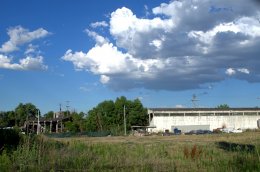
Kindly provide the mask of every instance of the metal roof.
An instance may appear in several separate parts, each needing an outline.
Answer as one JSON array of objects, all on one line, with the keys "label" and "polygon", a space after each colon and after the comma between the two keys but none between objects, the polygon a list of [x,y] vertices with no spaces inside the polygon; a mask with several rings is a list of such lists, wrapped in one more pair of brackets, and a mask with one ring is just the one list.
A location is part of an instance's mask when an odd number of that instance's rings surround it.
[{"label": "metal roof", "polygon": [[260,111],[260,108],[230,108],[226,109],[216,108],[148,108],[148,110],[155,111]]}]

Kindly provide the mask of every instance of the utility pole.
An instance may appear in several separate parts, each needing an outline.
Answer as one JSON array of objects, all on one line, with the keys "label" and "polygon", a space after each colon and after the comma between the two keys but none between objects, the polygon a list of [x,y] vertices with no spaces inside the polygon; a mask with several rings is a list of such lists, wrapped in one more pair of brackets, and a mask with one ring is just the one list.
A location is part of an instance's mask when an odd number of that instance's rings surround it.
[{"label": "utility pole", "polygon": [[68,110],[70,106],[69,107],[69,102],[71,101],[66,101],[67,105],[66,104],[67,112],[67,117],[69,114],[69,110]]},{"label": "utility pole", "polygon": [[[63,129],[62,119],[61,120],[61,133]],[[60,105],[60,110],[59,114],[61,117],[61,111],[62,113],[61,107],[61,103]]]},{"label": "utility pole", "polygon": [[37,130],[37,134],[38,136],[40,132],[40,128],[39,115],[40,113],[39,109],[37,109],[38,117]]},{"label": "utility pole", "polygon": [[124,107],[124,133],[126,137],[126,119],[125,108],[125,104]]}]

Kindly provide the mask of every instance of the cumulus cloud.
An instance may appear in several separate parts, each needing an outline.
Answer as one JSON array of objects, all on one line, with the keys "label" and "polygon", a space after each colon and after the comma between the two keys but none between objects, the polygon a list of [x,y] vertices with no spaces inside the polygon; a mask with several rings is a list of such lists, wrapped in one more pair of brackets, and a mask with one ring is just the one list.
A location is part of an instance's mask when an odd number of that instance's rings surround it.
[{"label": "cumulus cloud", "polygon": [[[41,54],[40,50],[38,50],[39,45],[33,45],[31,42],[37,39],[39,39],[45,37],[50,34],[49,32],[42,28],[33,31],[29,31],[29,30],[24,28],[21,26],[15,26],[17,27],[10,28],[8,29],[7,34],[8,34],[10,38],[7,42],[3,43],[1,49],[0,47],[0,52],[4,53],[0,55],[0,68],[15,70],[47,70],[48,66],[44,65],[43,60],[44,60],[43,56],[39,55]],[[11,55],[13,51],[19,50],[19,46],[23,46],[21,45],[27,45],[27,47],[25,51],[24,52],[25,57],[21,58],[16,58],[19,60],[14,61],[15,58]]]},{"label": "cumulus cloud", "polygon": [[[129,89],[139,87],[149,89],[162,90],[182,90],[198,88],[202,88],[213,83],[227,79],[227,75],[254,82],[260,82],[259,57],[260,51],[259,47],[260,43],[260,11],[253,1],[246,1],[241,0],[233,1],[220,0],[216,1],[206,0],[201,1],[194,0],[190,1],[172,1],[153,8],[149,14],[149,18],[138,17],[132,10],[125,7],[117,9],[111,13],[108,26],[109,36],[104,36],[96,31],[85,30],[89,36],[95,40],[96,44],[87,52],[68,50],[61,59],[72,62],[76,70],[84,70],[92,73],[100,77],[100,82],[107,85],[113,89]],[[146,7],[147,13],[150,8]]]},{"label": "cumulus cloud", "polygon": [[43,64],[43,58],[42,56],[34,57],[28,56],[19,60],[19,63],[13,63],[11,58],[7,56],[3,55],[0,54],[0,68],[16,70],[46,70],[48,68],[47,66]]},{"label": "cumulus cloud", "polygon": [[20,26],[15,26],[17,27],[10,28],[8,29],[7,34],[9,35],[10,39],[1,46],[0,51],[0,52],[7,53],[14,52],[12,51],[18,50],[18,46],[31,42],[31,41],[45,37],[50,34],[49,32],[42,28],[36,29],[38,30],[30,31]]}]

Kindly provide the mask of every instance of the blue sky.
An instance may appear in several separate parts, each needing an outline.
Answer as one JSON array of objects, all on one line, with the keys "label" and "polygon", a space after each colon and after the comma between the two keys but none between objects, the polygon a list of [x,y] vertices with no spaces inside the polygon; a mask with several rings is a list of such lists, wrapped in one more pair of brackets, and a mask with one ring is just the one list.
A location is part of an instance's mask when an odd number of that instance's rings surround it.
[{"label": "blue sky", "polygon": [[190,0],[177,1],[161,0],[120,0],[116,1],[94,0],[83,1],[61,0],[29,0],[25,1],[13,0],[1,0],[0,6],[0,111],[12,110],[20,103],[32,102],[44,113],[51,110],[58,111],[60,102],[65,109],[66,101],[70,101],[70,108],[86,112],[104,100],[125,96],[130,99],[139,98],[146,107],[192,107],[191,97],[195,94],[198,100],[197,107],[213,107],[225,103],[233,107],[254,107],[260,105],[260,73],[259,65],[260,43],[260,4],[256,1],[230,0],[204,0],[200,1]]}]

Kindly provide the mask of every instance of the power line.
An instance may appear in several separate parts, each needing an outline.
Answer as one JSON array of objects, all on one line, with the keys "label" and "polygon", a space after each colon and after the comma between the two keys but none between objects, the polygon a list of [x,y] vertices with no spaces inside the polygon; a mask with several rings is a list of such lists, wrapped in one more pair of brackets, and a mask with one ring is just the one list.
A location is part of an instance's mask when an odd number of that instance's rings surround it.
[{"label": "power line", "polygon": [[196,108],[197,107],[197,103],[195,103],[199,101],[197,98],[196,94],[193,94],[192,97],[191,102],[192,100],[193,107]]}]

